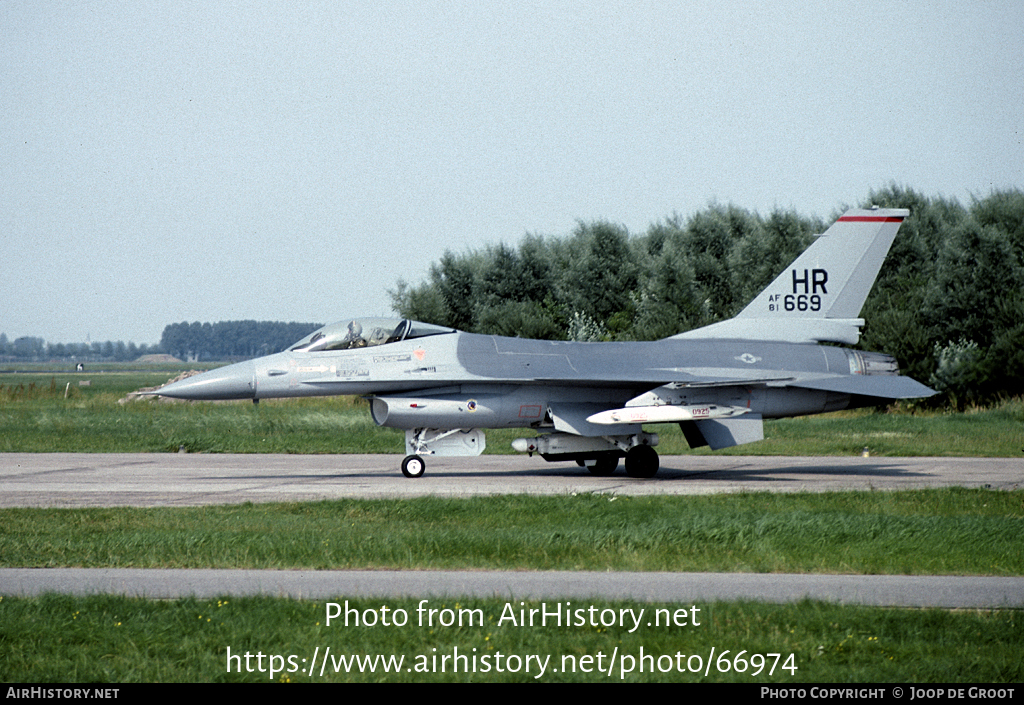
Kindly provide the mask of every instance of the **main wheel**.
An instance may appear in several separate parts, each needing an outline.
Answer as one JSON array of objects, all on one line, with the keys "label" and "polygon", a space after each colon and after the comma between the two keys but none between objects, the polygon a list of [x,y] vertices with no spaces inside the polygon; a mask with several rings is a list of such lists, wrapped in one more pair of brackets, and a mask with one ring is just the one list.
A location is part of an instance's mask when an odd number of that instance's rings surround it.
[{"label": "main wheel", "polygon": [[618,464],[618,456],[614,455],[603,455],[598,457],[595,464],[586,466],[592,475],[600,477],[604,477],[611,476],[617,468]]},{"label": "main wheel", "polygon": [[651,446],[643,445],[638,445],[628,451],[625,457],[625,467],[627,475],[634,478],[651,478],[655,476],[659,468],[659,458],[657,453]]},{"label": "main wheel", "polygon": [[404,476],[408,478],[417,478],[422,476],[425,471],[425,463],[421,457],[417,455],[409,455],[402,460],[401,469]]}]

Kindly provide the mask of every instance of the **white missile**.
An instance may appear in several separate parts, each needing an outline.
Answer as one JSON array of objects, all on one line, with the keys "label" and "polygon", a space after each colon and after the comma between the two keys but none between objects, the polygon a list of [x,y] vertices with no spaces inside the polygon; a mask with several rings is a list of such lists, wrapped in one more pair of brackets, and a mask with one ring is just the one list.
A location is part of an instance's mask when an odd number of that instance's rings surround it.
[{"label": "white missile", "polygon": [[608,425],[628,423],[658,423],[735,417],[749,412],[748,408],[709,404],[707,405],[666,405],[629,407],[604,411],[590,416],[586,420],[592,423]]}]

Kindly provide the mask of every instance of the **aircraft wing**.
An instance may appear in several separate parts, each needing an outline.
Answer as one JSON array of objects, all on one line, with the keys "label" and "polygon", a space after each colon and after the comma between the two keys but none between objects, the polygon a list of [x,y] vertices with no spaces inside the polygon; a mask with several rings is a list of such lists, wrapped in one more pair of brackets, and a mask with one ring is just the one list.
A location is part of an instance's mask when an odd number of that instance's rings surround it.
[{"label": "aircraft wing", "polygon": [[899,375],[843,375],[799,376],[780,374],[776,376],[725,376],[665,375],[657,379],[629,380],[616,379],[600,380],[536,380],[535,383],[571,387],[608,387],[641,386],[651,389],[662,387],[691,390],[736,387],[792,387],[887,399],[929,398],[938,392],[910,378]]},{"label": "aircraft wing", "polygon": [[566,387],[643,387],[652,388],[668,385],[697,388],[703,387],[750,386],[785,383],[794,380],[793,374],[781,373],[776,375],[763,373],[746,375],[740,370],[730,369],[719,374],[713,374],[701,369],[702,375],[680,370],[645,370],[636,374],[601,377],[553,378],[541,378],[526,380],[518,380],[519,383],[530,384],[556,385]]}]

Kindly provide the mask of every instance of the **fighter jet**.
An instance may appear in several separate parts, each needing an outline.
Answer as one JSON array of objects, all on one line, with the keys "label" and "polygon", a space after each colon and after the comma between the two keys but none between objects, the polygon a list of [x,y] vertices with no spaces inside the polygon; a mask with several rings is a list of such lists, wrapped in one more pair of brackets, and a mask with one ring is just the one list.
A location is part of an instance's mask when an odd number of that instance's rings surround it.
[{"label": "fighter jet", "polygon": [[658,434],[643,429],[646,424],[678,423],[691,447],[709,446],[715,450],[763,439],[763,419],[807,415],[929,396],[936,392],[899,373],[894,357],[839,346],[857,344],[863,323],[860,312],[907,209],[850,210],[841,217],[734,318],[653,342],[582,342],[544,341],[475,334],[409,320],[381,318],[349,319],[323,327],[282,352],[214,370],[162,387],[155,394],[190,400],[253,399],[359,394],[370,400],[370,412],[377,425],[405,429],[406,454],[400,469],[410,479],[424,475],[426,456],[476,456],[485,450],[484,428],[522,428],[532,430],[535,435],[514,440],[513,449],[553,461],[574,461],[599,477],[613,474],[622,458],[629,477],[650,479],[659,469]]}]

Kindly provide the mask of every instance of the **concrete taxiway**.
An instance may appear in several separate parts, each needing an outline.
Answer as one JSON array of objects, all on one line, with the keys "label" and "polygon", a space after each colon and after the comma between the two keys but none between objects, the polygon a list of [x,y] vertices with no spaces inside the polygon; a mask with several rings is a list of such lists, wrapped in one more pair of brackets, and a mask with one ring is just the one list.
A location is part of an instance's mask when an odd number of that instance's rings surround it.
[{"label": "concrete taxiway", "polygon": [[755,457],[751,456],[663,456],[660,473],[651,480],[630,479],[620,470],[611,477],[599,478],[572,464],[549,464],[538,457],[517,456],[429,459],[424,477],[407,480],[398,470],[400,457],[389,455],[228,455],[204,454],[41,454],[0,453],[0,507],[176,506],[356,498],[396,498],[428,495],[461,496],[504,494],[566,494],[588,492],[629,495],[666,494],[706,494],[747,491],[771,492],[916,489],[949,486],[984,487],[1009,490],[1024,487],[1024,458]]},{"label": "concrete taxiway", "polygon": [[990,609],[1024,607],[1024,578],[1010,577],[949,576],[829,575],[557,571],[321,571],[138,569],[0,569],[0,594],[29,596],[52,592],[81,595],[106,593],[154,599],[263,595],[309,599],[333,599],[339,597],[399,598],[494,597],[513,600],[608,599],[688,604],[722,600],[754,600],[781,604],[807,598],[838,603],[876,606]]}]

